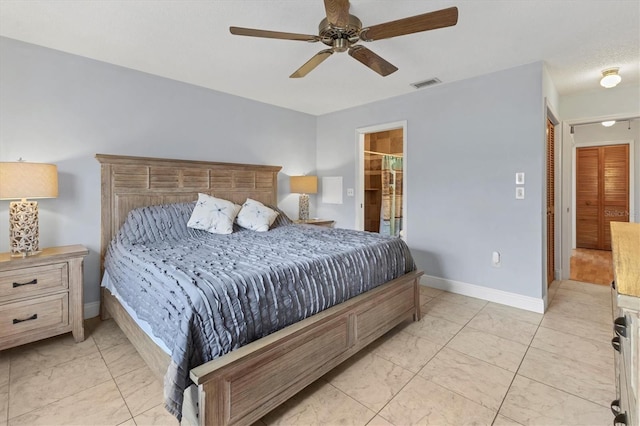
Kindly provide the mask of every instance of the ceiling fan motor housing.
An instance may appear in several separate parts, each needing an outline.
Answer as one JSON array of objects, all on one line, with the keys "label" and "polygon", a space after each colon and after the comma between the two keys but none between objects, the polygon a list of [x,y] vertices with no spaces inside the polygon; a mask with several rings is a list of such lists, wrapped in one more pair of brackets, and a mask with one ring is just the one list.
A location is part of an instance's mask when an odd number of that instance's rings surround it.
[{"label": "ceiling fan motor housing", "polygon": [[322,43],[333,48],[338,52],[345,52],[353,44],[358,42],[362,24],[360,20],[355,15],[349,15],[349,21],[346,27],[343,28],[332,25],[326,17],[319,23],[319,35],[321,38]]}]

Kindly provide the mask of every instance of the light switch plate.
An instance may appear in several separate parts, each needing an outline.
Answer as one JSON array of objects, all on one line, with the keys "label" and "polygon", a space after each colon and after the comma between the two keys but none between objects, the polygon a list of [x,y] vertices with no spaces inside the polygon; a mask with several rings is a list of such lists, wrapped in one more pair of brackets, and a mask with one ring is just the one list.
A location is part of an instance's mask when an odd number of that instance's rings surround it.
[{"label": "light switch plate", "polygon": [[354,189],[352,188],[347,188],[347,196],[354,196]]},{"label": "light switch plate", "polygon": [[525,191],[524,187],[516,187],[516,199],[524,199],[525,197]]},{"label": "light switch plate", "polygon": [[524,185],[525,183],[525,173],[523,172],[517,172],[516,174],[515,183],[518,185]]}]

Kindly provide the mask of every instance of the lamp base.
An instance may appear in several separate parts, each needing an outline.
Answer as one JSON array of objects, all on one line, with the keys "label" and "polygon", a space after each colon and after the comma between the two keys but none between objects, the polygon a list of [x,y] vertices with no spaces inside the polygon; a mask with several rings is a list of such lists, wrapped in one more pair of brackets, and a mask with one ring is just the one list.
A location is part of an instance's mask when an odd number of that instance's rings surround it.
[{"label": "lamp base", "polygon": [[40,253],[39,246],[38,211],[38,203],[34,201],[30,202],[24,201],[14,201],[10,203],[9,211],[10,227],[10,252],[12,257],[23,257]]},{"label": "lamp base", "polygon": [[306,194],[300,194],[299,203],[299,220],[304,221],[308,220],[309,218],[309,196]]}]

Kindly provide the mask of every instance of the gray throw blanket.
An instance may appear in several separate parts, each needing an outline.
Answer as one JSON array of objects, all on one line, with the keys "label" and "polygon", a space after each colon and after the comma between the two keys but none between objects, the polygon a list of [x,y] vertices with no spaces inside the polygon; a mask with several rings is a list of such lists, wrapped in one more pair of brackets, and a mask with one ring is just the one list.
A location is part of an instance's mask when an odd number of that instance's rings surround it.
[{"label": "gray throw blanket", "polygon": [[255,232],[237,227],[233,234],[219,235],[186,227],[195,203],[184,203],[141,208],[132,211],[110,245],[105,260],[105,268],[118,293],[171,349],[171,364],[165,378],[165,403],[168,410],[180,420],[184,388],[188,387],[190,369],[416,269],[407,245],[402,240],[369,233],[304,225],[291,225],[282,217],[269,232]]}]

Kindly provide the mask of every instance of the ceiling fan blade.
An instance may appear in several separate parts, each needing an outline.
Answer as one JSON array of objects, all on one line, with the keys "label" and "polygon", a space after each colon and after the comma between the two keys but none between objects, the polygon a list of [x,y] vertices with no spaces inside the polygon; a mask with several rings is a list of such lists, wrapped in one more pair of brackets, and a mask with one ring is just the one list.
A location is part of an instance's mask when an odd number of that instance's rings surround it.
[{"label": "ceiling fan blade", "polygon": [[349,21],[349,9],[350,5],[348,0],[324,0],[325,8],[328,21],[334,26],[341,28],[346,28]]},{"label": "ceiling fan blade", "polygon": [[231,26],[230,29],[231,34],[238,35],[267,38],[280,39],[314,42],[321,40],[319,36],[293,33],[292,33],[245,28]]},{"label": "ceiling fan blade", "polygon": [[355,45],[349,49],[349,55],[379,74],[384,77],[398,70],[398,68],[365,47],[360,45]]},{"label": "ceiling fan blade", "polygon": [[305,76],[314,69],[321,63],[329,57],[333,53],[332,49],[325,49],[327,50],[320,51],[291,75],[290,78],[300,78]]},{"label": "ceiling fan blade", "polygon": [[383,39],[415,33],[456,25],[458,20],[458,11],[457,7],[453,7],[444,9],[389,22],[376,25],[363,29],[360,35],[361,40],[366,41],[370,41]]}]

